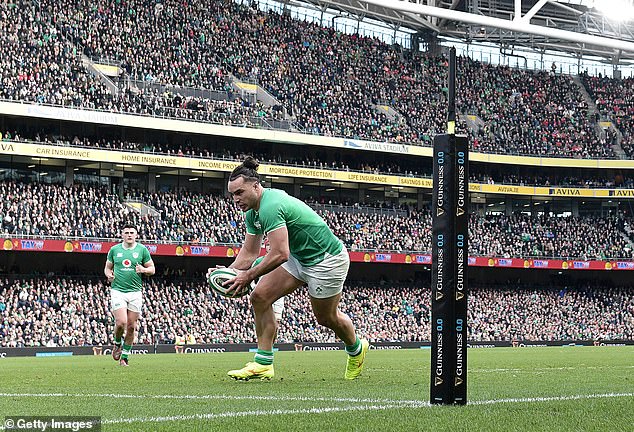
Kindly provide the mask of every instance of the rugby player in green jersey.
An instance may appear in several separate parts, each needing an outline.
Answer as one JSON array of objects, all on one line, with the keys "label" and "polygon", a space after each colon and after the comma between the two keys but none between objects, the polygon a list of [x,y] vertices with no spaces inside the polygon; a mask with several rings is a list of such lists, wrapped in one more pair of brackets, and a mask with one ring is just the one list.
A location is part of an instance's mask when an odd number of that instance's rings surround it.
[{"label": "rugby player in green jersey", "polygon": [[[235,379],[248,380],[253,378],[270,379],[274,376],[273,359],[273,342],[276,332],[276,322],[272,306],[275,301],[307,284],[312,308],[318,322],[331,329],[344,343],[348,358],[344,378],[353,380],[361,373],[369,346],[368,340],[359,338],[349,317],[341,312],[338,307],[349,266],[349,255],[344,245],[332,232],[322,218],[306,204],[281,190],[265,188],[260,184],[257,168],[259,164],[254,158],[247,157],[243,163],[234,169],[229,178],[228,189],[238,207],[245,212],[246,234],[244,243],[231,267],[242,271],[233,279],[226,282],[232,290],[242,291],[256,278],[261,278],[250,297],[254,310],[258,348],[254,360],[241,369],[229,371],[228,375]],[[250,267],[259,254],[263,235],[268,237],[270,250],[259,265]]]},{"label": "rugby player in green jersey", "polygon": [[137,322],[141,314],[143,302],[142,293],[142,275],[150,276],[155,274],[155,267],[148,250],[144,245],[136,242],[138,233],[135,226],[131,224],[123,225],[122,234],[123,242],[112,247],[108,253],[104,273],[111,285],[111,306],[115,320],[114,339],[114,345],[112,351],[112,358],[122,366],[128,366],[128,360],[134,340],[134,334]]}]

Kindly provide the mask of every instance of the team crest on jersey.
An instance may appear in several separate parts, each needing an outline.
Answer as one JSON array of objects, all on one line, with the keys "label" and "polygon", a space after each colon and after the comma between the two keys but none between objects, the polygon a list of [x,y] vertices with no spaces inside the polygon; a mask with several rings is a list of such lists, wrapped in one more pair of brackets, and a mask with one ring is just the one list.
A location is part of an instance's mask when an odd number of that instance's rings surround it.
[{"label": "team crest on jersey", "polygon": [[138,259],[139,254],[136,252],[135,251],[132,255],[134,256],[132,257],[136,259],[137,257]]},{"label": "team crest on jersey", "polygon": [[259,230],[260,228],[261,230],[261,225],[259,221],[254,221],[254,224],[255,228]]},{"label": "team crest on jersey", "polygon": [[125,267],[130,267],[132,263],[131,262],[129,259],[126,259],[122,261],[122,265]]}]

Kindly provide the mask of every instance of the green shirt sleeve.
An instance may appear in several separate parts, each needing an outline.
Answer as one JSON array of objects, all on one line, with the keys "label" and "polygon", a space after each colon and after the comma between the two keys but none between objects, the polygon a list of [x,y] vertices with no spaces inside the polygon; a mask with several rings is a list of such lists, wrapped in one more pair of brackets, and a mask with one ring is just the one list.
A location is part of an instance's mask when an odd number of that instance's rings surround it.
[{"label": "green shirt sleeve", "polygon": [[147,248],[144,245],[142,255],[142,261],[143,265],[147,264],[150,260],[151,262],[151,257],[149,252]]},{"label": "green shirt sleeve", "polygon": [[267,234],[281,227],[286,225],[286,221],[284,216],[284,212],[283,203],[278,203],[275,205],[267,206],[261,209],[260,214],[260,220],[262,228],[265,234]]},{"label": "green shirt sleeve", "polygon": [[108,253],[107,256],[107,261],[113,263],[114,263],[113,254],[113,249],[111,248]]},{"label": "green shirt sleeve", "polygon": [[259,228],[259,229],[255,227],[254,220],[254,214],[253,210],[248,210],[245,215],[245,220],[246,230],[248,234],[255,235],[259,235],[263,234],[262,227]]}]

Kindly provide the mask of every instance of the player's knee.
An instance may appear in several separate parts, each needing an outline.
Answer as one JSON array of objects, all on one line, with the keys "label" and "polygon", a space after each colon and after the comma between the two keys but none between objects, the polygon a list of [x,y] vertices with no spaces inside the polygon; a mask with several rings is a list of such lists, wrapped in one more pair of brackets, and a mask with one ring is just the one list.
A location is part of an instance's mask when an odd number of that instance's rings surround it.
[{"label": "player's knee", "polygon": [[271,305],[272,301],[265,295],[257,290],[255,290],[251,293],[250,298],[251,304],[257,309],[267,307]]},{"label": "player's knee", "polygon": [[327,314],[323,314],[315,313],[317,321],[319,324],[328,328],[332,328],[336,326],[337,322],[337,316],[329,313]]},{"label": "player's knee", "polygon": [[127,326],[127,320],[116,320],[115,323],[115,327],[118,328],[126,328]]}]

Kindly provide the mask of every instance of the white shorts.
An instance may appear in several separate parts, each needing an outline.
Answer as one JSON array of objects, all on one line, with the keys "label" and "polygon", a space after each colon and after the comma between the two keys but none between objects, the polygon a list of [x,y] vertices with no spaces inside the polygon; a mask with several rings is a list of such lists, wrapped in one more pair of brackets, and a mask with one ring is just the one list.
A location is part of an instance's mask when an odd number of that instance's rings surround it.
[{"label": "white shorts", "polygon": [[284,297],[281,297],[281,298],[275,301],[272,306],[276,321],[280,321],[281,320],[284,309]]},{"label": "white shorts", "polygon": [[143,304],[142,291],[122,292],[117,290],[111,289],[111,306],[113,311],[117,310],[124,307],[129,311],[141,313]]},{"label": "white shorts", "polygon": [[348,271],[350,263],[348,251],[343,245],[341,252],[333,256],[327,253],[325,258],[322,262],[310,267],[304,267],[294,256],[290,255],[288,261],[281,265],[283,268],[294,277],[308,284],[309,295],[314,298],[329,298],[341,293]]}]

